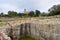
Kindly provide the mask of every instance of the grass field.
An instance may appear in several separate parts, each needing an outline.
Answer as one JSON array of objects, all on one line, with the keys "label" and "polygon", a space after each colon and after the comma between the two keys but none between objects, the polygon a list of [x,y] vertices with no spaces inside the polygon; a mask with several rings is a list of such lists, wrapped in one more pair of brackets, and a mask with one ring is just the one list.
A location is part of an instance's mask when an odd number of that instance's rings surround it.
[{"label": "grass field", "polygon": [[29,36],[25,36],[27,37],[20,37],[19,40],[34,40],[36,39]]},{"label": "grass field", "polygon": [[0,21],[0,26],[2,26],[5,22]]}]

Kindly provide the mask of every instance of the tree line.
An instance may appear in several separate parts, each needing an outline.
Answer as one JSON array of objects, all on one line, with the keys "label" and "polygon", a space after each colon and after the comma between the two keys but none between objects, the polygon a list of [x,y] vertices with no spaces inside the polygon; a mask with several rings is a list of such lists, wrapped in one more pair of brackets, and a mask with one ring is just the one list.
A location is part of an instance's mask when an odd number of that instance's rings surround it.
[{"label": "tree line", "polygon": [[34,11],[36,12],[32,11],[31,10],[28,14],[22,13],[18,13],[14,11],[8,11],[8,14],[6,14],[2,13],[4,12],[0,13],[0,17],[38,17],[40,15],[40,11],[38,10]]},{"label": "tree line", "polygon": [[0,13],[0,17],[17,17],[15,16],[20,17],[34,17],[45,16],[49,16],[60,15],[60,4],[57,5],[54,5],[50,8],[48,9],[48,13],[42,12],[38,11],[40,10],[31,11],[27,14],[22,13],[18,13],[14,11],[8,11],[8,13],[6,14],[2,13],[4,12]]}]

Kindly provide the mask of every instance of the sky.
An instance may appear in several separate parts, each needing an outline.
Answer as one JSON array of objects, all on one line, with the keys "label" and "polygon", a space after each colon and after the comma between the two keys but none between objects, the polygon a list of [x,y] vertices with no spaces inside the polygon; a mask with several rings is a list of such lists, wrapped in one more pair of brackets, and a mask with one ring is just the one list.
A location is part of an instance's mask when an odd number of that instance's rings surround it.
[{"label": "sky", "polygon": [[60,4],[60,0],[0,0],[0,14],[2,12],[6,14],[8,11],[14,11],[19,12],[23,12],[24,8],[25,9],[29,11],[33,11],[36,10],[36,9],[41,11],[42,12],[48,12],[48,9],[52,7],[53,5]]}]

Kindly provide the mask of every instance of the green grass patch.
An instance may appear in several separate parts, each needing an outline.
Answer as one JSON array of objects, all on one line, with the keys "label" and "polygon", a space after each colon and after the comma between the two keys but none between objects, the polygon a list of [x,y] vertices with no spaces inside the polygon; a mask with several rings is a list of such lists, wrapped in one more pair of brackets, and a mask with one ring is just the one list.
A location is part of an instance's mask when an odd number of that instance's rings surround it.
[{"label": "green grass patch", "polygon": [[2,26],[4,23],[5,22],[0,22],[0,26]]},{"label": "green grass patch", "polygon": [[24,37],[20,37],[19,40],[35,40],[35,38],[28,36]]}]

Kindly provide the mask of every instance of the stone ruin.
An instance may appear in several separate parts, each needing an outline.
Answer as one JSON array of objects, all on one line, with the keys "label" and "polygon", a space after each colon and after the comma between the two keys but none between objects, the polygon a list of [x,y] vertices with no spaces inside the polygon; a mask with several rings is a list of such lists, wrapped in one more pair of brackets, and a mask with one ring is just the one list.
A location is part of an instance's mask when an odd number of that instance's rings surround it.
[{"label": "stone ruin", "polygon": [[58,21],[54,20],[56,21],[52,20],[53,21],[49,20],[50,21],[46,20],[47,21],[39,20],[41,21],[36,20],[34,21],[33,21],[29,23],[25,23],[18,25],[14,27],[10,27],[9,29],[9,27],[5,29],[4,27],[5,31],[5,32],[8,36],[12,36],[13,40],[17,40],[19,37],[24,36],[31,36],[35,38],[37,39],[35,40],[60,40],[60,24],[58,19]]}]

